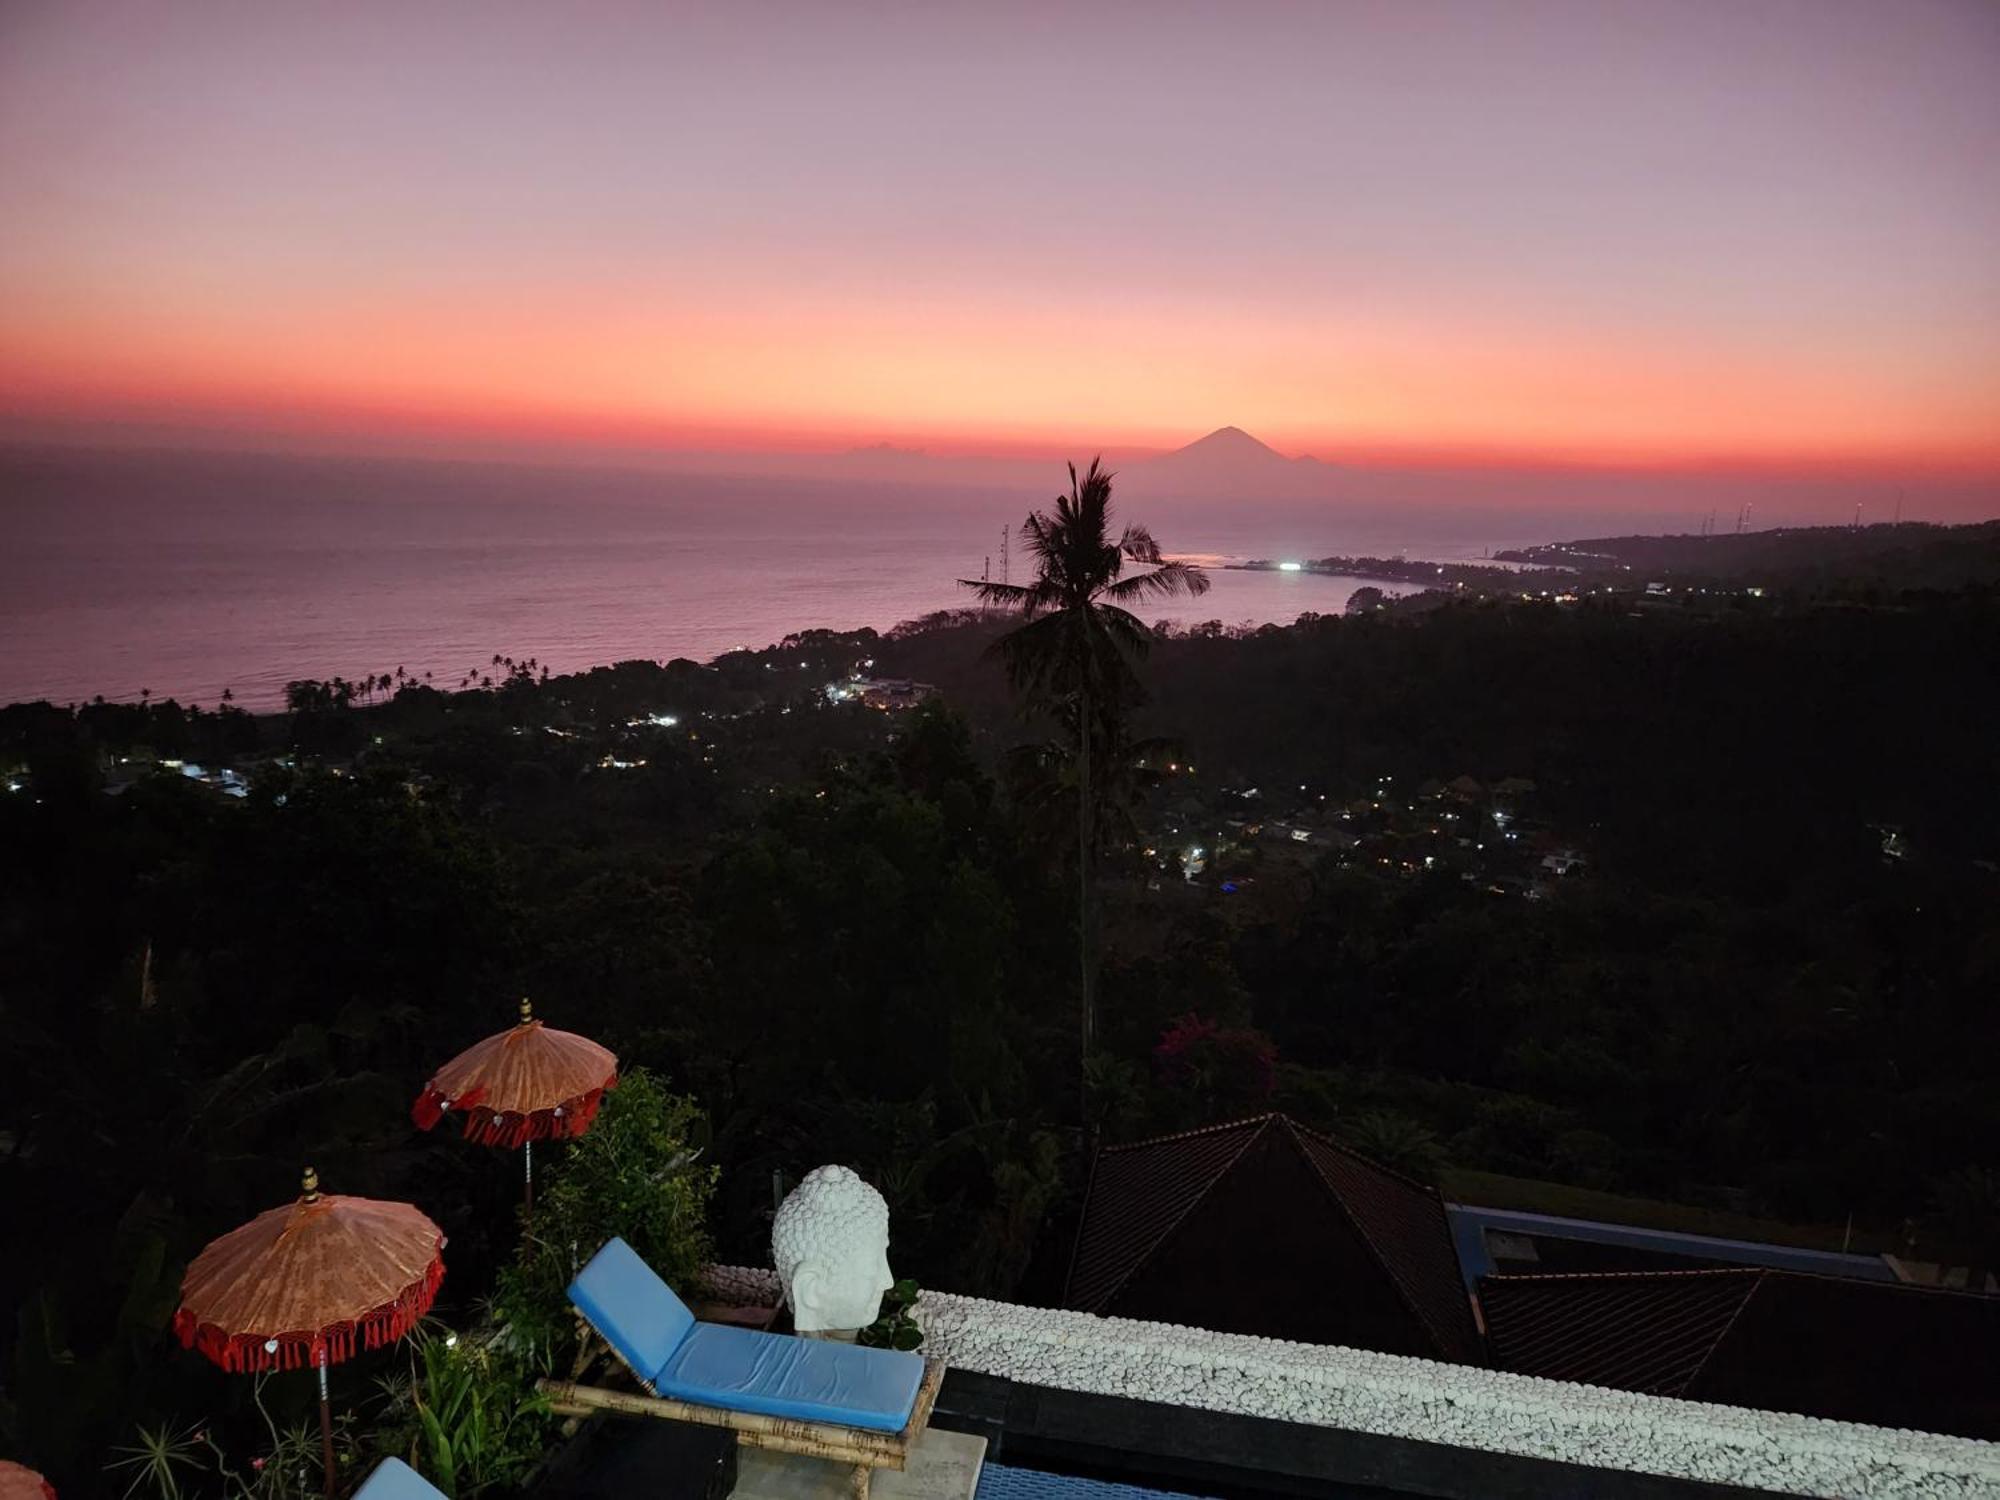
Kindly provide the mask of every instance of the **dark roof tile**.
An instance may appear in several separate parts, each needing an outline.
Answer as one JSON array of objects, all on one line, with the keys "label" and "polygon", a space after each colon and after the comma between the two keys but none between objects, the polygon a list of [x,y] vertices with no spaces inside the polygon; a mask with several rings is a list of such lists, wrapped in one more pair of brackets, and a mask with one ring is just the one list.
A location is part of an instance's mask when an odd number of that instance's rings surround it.
[{"label": "dark roof tile", "polygon": [[1269,1130],[1281,1131],[1298,1152],[1446,1359],[1479,1362],[1480,1347],[1441,1199],[1433,1190],[1366,1158],[1340,1142],[1276,1113],[1223,1125],[1100,1150],[1087,1194],[1068,1286],[1068,1305],[1095,1312],[1109,1305],[1201,1201]]},{"label": "dark roof tile", "polygon": [[1570,1275],[1504,1275],[1483,1277],[1479,1289],[1491,1354],[1498,1367],[1519,1373],[1660,1395],[1681,1396],[1766,1274],[1755,1267],[1679,1272]]},{"label": "dark roof tile", "polygon": [[1095,1312],[1109,1302],[1172,1231],[1260,1135],[1269,1116],[1100,1150],[1094,1165],[1070,1274],[1067,1301],[1073,1307]]},{"label": "dark roof tile", "polygon": [[1435,1191],[1365,1157],[1335,1139],[1281,1117],[1301,1151],[1402,1293],[1404,1300],[1450,1358],[1472,1363],[1480,1360],[1479,1342],[1442,1199]]},{"label": "dark roof tile", "polygon": [[2000,1297],[1759,1267],[1597,1274],[1498,1275],[1481,1278],[1480,1296],[1495,1364],[1520,1373],[1754,1408],[1985,1438],[2000,1436]]}]

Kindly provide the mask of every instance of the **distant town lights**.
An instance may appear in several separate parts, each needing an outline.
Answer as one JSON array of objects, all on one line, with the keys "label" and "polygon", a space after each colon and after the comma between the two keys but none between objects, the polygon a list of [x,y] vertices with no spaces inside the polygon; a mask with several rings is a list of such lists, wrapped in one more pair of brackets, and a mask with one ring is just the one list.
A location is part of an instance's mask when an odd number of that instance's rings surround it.
[{"label": "distant town lights", "polygon": [[1303,564],[1296,561],[1284,561],[1279,564],[1279,570],[1285,572],[1302,572]]}]

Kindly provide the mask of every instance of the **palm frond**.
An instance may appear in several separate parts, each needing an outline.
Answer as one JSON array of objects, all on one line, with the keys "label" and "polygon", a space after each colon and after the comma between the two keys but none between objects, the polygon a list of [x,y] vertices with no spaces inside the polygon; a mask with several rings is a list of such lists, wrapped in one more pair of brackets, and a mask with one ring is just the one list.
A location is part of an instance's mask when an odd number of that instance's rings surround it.
[{"label": "palm frond", "polygon": [[1120,580],[1105,587],[1101,597],[1121,603],[1163,599],[1180,596],[1195,597],[1207,592],[1212,584],[1205,571],[1196,566],[1180,562],[1169,562]]},{"label": "palm frond", "polygon": [[1073,653],[1066,638],[1074,634],[1067,619],[1060,613],[1043,613],[995,641],[990,649],[1000,661],[1014,689],[1032,699],[1043,697],[1060,677]]},{"label": "palm frond", "polygon": [[1042,585],[1015,585],[984,580],[958,579],[958,586],[970,589],[981,603],[1031,615],[1038,612],[1047,605],[1046,592]]},{"label": "palm frond", "polygon": [[1056,549],[1052,526],[1047,518],[1038,512],[1032,512],[1021,525],[1020,532],[1021,544],[1028,555],[1047,571],[1045,565],[1050,561]]},{"label": "palm frond", "polygon": [[1158,545],[1147,528],[1137,525],[1127,525],[1119,543],[1119,549],[1125,557],[1135,561],[1151,564],[1158,564],[1163,560]]},{"label": "palm frond", "polygon": [[1129,612],[1114,605],[1099,604],[1093,612],[1103,632],[1113,646],[1126,655],[1142,658],[1149,651],[1153,641],[1153,633],[1145,623]]}]

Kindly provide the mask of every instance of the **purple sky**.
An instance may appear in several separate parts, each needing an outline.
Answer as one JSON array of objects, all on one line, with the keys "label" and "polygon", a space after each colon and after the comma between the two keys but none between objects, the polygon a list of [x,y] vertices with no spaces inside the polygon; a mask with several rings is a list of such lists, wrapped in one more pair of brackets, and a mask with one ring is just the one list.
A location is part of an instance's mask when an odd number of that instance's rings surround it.
[{"label": "purple sky", "polygon": [[308,433],[337,444],[408,438],[679,448],[826,448],[886,440],[965,454],[1170,446],[1232,421],[1287,451],[1389,463],[1750,465],[1808,471],[2000,473],[2000,5],[1988,0],[1609,0],[1283,5],[278,5],[9,0],[0,16],[0,401],[15,427],[111,432],[120,424]]}]

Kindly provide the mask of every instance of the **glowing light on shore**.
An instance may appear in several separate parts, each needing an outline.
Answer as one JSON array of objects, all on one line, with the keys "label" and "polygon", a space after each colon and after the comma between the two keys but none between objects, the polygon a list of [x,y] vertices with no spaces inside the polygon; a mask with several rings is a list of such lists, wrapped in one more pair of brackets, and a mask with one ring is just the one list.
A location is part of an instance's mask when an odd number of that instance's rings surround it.
[{"label": "glowing light on shore", "polygon": [[1279,570],[1283,572],[1302,572],[1303,564],[1296,561],[1284,561],[1279,564]]}]

